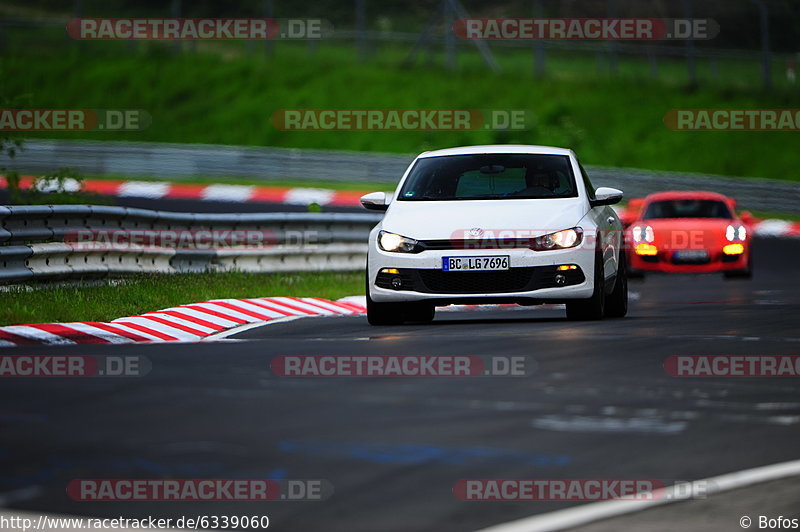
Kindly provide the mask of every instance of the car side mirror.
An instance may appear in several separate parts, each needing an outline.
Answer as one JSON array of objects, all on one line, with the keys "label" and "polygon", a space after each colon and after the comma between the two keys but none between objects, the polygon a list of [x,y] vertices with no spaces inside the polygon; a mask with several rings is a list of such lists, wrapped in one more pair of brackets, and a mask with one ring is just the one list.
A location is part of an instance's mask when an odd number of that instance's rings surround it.
[{"label": "car side mirror", "polygon": [[374,192],[365,195],[360,198],[360,202],[363,207],[369,210],[374,210],[383,211],[387,210],[392,199],[392,195],[385,192]]},{"label": "car side mirror", "polygon": [[591,206],[594,207],[604,205],[612,205],[620,202],[623,198],[624,193],[617,189],[609,187],[601,187],[595,190],[595,199],[590,201]]},{"label": "car side mirror", "polygon": [[752,214],[748,211],[742,211],[739,216],[742,221],[743,222],[748,225],[752,225],[754,221],[754,218]]}]

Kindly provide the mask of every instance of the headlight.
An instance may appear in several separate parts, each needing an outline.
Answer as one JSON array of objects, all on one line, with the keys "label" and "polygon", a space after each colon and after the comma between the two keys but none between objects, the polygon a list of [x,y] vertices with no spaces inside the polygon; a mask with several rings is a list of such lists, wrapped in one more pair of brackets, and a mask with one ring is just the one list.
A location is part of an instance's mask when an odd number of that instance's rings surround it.
[{"label": "headlight", "polygon": [[732,242],[737,240],[744,241],[746,238],[746,228],[743,226],[737,226],[729,225],[726,229],[726,236],[727,240]]},{"label": "headlight", "polygon": [[533,239],[530,248],[537,251],[544,251],[571,248],[580,244],[582,240],[583,230],[580,228],[573,228],[541,236]]},{"label": "headlight", "polygon": [[380,231],[377,241],[380,249],[390,252],[407,253],[417,253],[421,251],[416,240],[392,233],[384,231]]},{"label": "headlight", "polygon": [[654,232],[651,226],[633,226],[632,231],[633,239],[635,243],[642,243],[640,242],[652,243],[654,240]]}]

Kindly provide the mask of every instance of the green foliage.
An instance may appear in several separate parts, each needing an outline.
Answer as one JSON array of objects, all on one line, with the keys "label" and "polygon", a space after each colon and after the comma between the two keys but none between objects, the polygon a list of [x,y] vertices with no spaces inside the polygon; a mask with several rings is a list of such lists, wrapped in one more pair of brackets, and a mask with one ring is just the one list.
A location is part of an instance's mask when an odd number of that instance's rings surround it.
[{"label": "green foliage", "polygon": [[[796,166],[796,132],[673,132],[662,123],[668,110],[680,108],[800,108],[800,92],[787,85],[779,64],[775,62],[776,91],[767,94],[762,90],[757,62],[720,59],[713,75],[710,65],[698,61],[699,88],[688,90],[685,63],[659,58],[659,79],[650,78],[647,60],[620,56],[618,77],[611,78],[592,54],[579,55],[548,51],[546,79],[534,78],[530,50],[494,49],[503,70],[492,74],[471,47],[459,46],[459,68],[451,72],[441,68],[441,53],[433,54],[434,63],[401,66],[409,48],[389,45],[376,46],[366,63],[357,62],[352,45],[324,41],[311,52],[307,43],[274,43],[274,52],[268,56],[259,45],[248,52],[245,43],[198,43],[197,50],[174,54],[170,46],[154,43],[89,42],[43,51],[34,47],[15,46],[0,62],[0,68],[9,74],[5,82],[14,93],[34,92],[35,106],[53,108],[144,109],[152,115],[153,123],[146,131],[103,131],[30,134],[57,138],[202,143],[407,153],[465,144],[522,143],[573,147],[587,164],[797,180],[799,175],[786,170]],[[526,130],[422,131],[280,131],[269,121],[275,110],[298,109],[524,109],[530,118]]]},{"label": "green foliage", "polygon": [[264,274],[238,272],[194,274],[160,274],[140,275],[109,281],[52,284],[48,283],[20,285],[4,287],[1,293],[3,304],[0,308],[0,325],[69,321],[106,321],[170,307],[218,298],[250,298],[276,296],[319,297],[334,299],[364,292],[363,271],[357,272],[317,272]]}]

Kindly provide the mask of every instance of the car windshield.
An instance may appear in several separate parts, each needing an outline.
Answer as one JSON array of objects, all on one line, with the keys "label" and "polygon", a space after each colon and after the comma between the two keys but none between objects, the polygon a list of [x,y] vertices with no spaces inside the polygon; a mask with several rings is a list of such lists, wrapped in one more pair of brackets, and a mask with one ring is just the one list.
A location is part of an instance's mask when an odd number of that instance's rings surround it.
[{"label": "car windshield", "polygon": [[577,197],[577,191],[569,157],[560,155],[522,154],[475,154],[420,158],[412,169],[399,194],[398,201],[431,201],[497,199],[533,199]]},{"label": "car windshield", "polygon": [[672,200],[655,201],[649,204],[645,210],[644,219],[687,218],[709,218],[732,219],[732,214],[727,204],[721,201],[713,200],[678,199]]}]

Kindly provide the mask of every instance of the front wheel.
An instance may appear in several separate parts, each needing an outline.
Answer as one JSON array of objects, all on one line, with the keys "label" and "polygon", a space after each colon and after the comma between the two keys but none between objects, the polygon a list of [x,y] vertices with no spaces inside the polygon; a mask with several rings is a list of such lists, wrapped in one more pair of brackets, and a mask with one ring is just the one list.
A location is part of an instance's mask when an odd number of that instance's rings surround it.
[{"label": "front wheel", "polygon": [[373,301],[367,291],[366,301],[367,299],[367,320],[370,325],[396,325],[403,323],[403,315],[400,308],[395,303],[377,303]]},{"label": "front wheel", "polygon": [[367,267],[367,273],[365,281],[366,291],[366,297],[367,319],[369,324],[377,326],[382,325],[394,325],[401,324],[403,320],[403,315],[398,305],[394,303],[376,303],[370,298],[369,270]]},{"label": "front wheel", "polygon": [[604,276],[602,255],[598,252],[595,260],[594,277],[594,290],[592,296],[587,299],[568,301],[566,304],[566,311],[567,319],[575,321],[579,321],[598,320],[602,319],[605,311],[605,298]]},{"label": "front wheel", "polygon": [[627,260],[626,255],[623,251],[619,251],[619,264],[613,292],[609,295],[606,302],[605,313],[605,317],[619,318],[623,317],[627,314],[628,308],[628,303]]},{"label": "front wheel", "polygon": [[420,322],[424,323],[432,321],[435,315],[435,308],[433,304],[422,302],[380,303],[375,302],[370,298],[369,281],[367,278],[366,285],[367,319],[369,324],[377,326],[382,325],[396,325],[401,324],[406,321],[411,322]]}]

